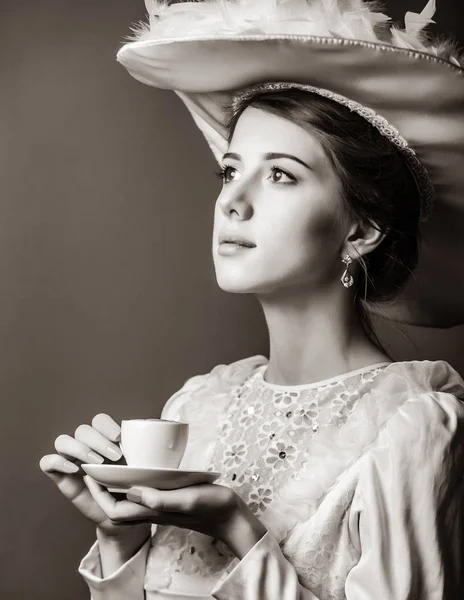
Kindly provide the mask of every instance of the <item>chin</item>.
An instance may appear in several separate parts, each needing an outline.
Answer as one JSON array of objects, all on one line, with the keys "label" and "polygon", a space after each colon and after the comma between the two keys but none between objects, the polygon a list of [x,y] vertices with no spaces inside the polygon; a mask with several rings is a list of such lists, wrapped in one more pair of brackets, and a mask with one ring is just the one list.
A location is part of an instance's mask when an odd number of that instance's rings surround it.
[{"label": "chin", "polygon": [[256,279],[249,270],[233,268],[235,269],[219,267],[216,265],[215,271],[216,279],[219,288],[226,292],[240,294],[253,293],[257,287]]},{"label": "chin", "polygon": [[274,282],[259,280],[255,277],[250,276],[248,271],[248,276],[244,273],[237,273],[233,274],[229,273],[222,273],[217,270],[216,273],[216,280],[219,288],[228,293],[243,294],[256,294],[272,292],[277,286]]},{"label": "chin", "polygon": [[250,294],[256,292],[256,287],[254,286],[239,280],[232,280],[228,278],[217,278],[217,283],[220,289],[221,289],[225,292],[239,294]]},{"label": "chin", "polygon": [[270,269],[267,265],[263,266],[240,264],[238,261],[234,263],[227,258],[223,263],[220,258],[214,261],[216,280],[219,288],[228,293],[243,294],[251,294],[268,293],[279,287],[279,282],[276,280],[274,272],[271,277]]}]

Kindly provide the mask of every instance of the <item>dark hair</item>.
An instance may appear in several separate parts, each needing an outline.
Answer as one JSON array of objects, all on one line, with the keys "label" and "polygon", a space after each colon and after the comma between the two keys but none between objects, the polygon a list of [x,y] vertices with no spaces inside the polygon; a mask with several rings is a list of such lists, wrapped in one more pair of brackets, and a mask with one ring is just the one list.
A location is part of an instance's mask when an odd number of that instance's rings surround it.
[{"label": "dark hair", "polygon": [[239,118],[246,108],[252,106],[295,123],[315,135],[329,158],[339,179],[341,194],[346,210],[361,222],[371,222],[386,236],[375,250],[359,259],[363,270],[357,278],[356,299],[369,334],[372,330],[364,305],[377,304],[393,299],[404,286],[417,264],[418,256],[421,201],[416,183],[399,150],[364,118],[338,103],[315,93],[294,88],[275,91],[258,91],[242,100],[232,115],[228,125],[228,137],[230,143]]}]

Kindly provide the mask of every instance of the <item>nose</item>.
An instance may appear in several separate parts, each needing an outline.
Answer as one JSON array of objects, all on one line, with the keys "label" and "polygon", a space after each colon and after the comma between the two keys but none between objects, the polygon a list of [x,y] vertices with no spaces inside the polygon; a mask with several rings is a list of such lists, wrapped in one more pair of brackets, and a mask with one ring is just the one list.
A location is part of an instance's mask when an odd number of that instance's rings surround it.
[{"label": "nose", "polygon": [[239,220],[246,220],[250,219],[253,213],[253,208],[250,199],[250,194],[251,192],[249,184],[236,182],[224,186],[218,198],[217,202],[224,215],[228,217],[234,217]]}]

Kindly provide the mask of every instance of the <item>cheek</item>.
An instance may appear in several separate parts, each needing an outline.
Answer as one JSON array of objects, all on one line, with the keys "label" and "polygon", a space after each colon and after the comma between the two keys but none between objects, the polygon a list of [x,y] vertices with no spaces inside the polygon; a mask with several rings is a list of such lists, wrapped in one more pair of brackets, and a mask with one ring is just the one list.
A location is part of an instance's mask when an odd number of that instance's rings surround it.
[{"label": "cheek", "polygon": [[312,267],[316,264],[326,265],[328,261],[332,261],[334,254],[338,251],[342,238],[341,226],[331,208],[323,205],[308,211],[307,207],[303,210],[292,214],[288,213],[280,215],[273,230],[267,232],[268,246],[275,260],[279,256],[286,261]]}]

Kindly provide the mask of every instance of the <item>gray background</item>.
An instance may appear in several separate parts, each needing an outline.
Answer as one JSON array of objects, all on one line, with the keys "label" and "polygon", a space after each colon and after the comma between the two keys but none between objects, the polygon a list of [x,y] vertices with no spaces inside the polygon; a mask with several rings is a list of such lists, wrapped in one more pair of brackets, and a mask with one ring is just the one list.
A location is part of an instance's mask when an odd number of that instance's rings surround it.
[{"label": "gray background", "polygon": [[[212,209],[220,185],[213,175],[216,166],[202,137],[175,95],[138,84],[115,61],[115,54],[131,23],[144,17],[143,0],[46,0],[34,1],[0,0],[0,187],[0,369],[2,416],[0,424],[1,478],[0,596],[5,599],[64,600],[89,599],[87,589],[77,572],[78,563],[93,542],[94,531],[38,469],[40,456],[53,451],[53,442],[59,433],[73,433],[79,423],[89,422],[96,412],[108,412],[115,418],[156,417],[168,396],[181,386],[186,377],[209,371],[213,366],[267,350],[266,332],[259,308],[252,298],[225,294],[216,286],[210,253]],[[446,331],[401,327],[379,322],[379,333],[397,359],[444,358],[463,373],[462,327]],[[459,1],[440,0],[436,19],[442,29],[464,38],[457,28],[463,17]],[[393,17],[401,17],[403,0],[388,3]],[[426,2],[410,0],[408,7],[418,10]]]}]

